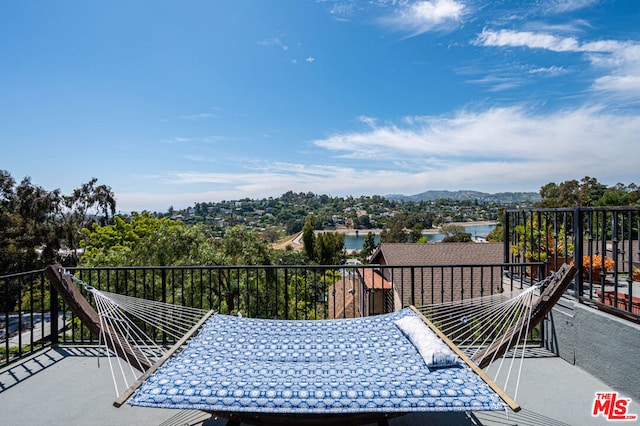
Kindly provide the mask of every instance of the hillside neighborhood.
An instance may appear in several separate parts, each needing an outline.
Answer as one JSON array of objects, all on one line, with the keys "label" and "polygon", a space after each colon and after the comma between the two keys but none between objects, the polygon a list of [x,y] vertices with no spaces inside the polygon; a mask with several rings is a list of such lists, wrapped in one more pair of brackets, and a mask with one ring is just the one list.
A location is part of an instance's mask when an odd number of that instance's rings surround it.
[{"label": "hillside neighborhood", "polygon": [[[494,221],[499,219],[502,210],[506,207],[529,207],[533,204],[529,193],[520,193],[527,196],[518,197],[513,194],[507,198],[493,197],[491,202],[483,200],[469,198],[456,200],[452,198],[416,200],[392,199],[379,196],[339,197],[309,193],[298,193],[288,192],[277,198],[232,200],[228,201],[205,203],[197,203],[193,206],[182,210],[169,209],[169,218],[189,223],[205,223],[215,232],[222,234],[225,228],[238,225],[261,232],[269,239],[273,240],[286,235],[291,235],[301,230],[306,216],[314,215],[316,219],[316,229],[327,230],[350,229],[368,230],[385,228],[392,217],[402,214],[420,213],[423,217],[424,229],[437,228],[444,224],[455,222],[486,221]],[[456,192],[449,192],[448,195],[454,196]]]}]

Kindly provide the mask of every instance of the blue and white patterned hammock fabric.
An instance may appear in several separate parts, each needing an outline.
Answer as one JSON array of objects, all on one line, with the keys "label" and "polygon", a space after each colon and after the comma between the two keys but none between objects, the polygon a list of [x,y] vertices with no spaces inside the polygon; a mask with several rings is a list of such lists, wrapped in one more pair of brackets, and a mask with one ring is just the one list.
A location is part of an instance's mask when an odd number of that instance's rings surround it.
[{"label": "blue and white patterned hammock fabric", "polygon": [[394,313],[363,318],[315,321],[265,320],[216,315],[205,324],[199,334],[182,350],[145,381],[129,401],[131,405],[161,408],[191,409],[215,412],[287,413],[296,414],[367,413],[396,413],[434,411],[471,411],[504,410],[505,405],[496,393],[462,361],[446,368],[428,368],[417,349],[394,323],[398,319],[416,314],[408,308]]}]

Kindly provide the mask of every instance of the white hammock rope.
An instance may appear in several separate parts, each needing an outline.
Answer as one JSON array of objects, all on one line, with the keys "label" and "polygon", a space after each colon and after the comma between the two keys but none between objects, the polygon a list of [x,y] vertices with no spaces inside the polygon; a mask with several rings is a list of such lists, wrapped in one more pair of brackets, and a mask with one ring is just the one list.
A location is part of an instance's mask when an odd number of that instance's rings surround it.
[{"label": "white hammock rope", "polygon": [[[511,342],[512,349],[502,357],[495,369],[493,380],[507,392],[510,384],[511,374],[517,361],[519,362],[515,384],[514,399],[517,398],[524,357],[533,310],[539,291],[552,277],[552,276],[526,289],[506,292],[470,299],[418,307],[417,309],[473,360],[478,364],[484,352],[492,348]],[[495,350],[491,356],[489,364],[493,364],[498,354]],[[506,373],[502,372],[505,366]]]},{"label": "white hammock rope", "polygon": [[[504,316],[512,307],[512,299],[520,295],[520,291],[467,300],[455,302],[455,305],[442,304],[419,308],[428,318],[436,322],[440,330],[447,336],[456,336],[455,340],[459,347],[477,347],[476,352],[488,342],[478,342],[481,337],[490,338],[490,333],[477,333],[477,337],[473,337],[476,330],[472,329],[472,320],[478,323],[486,323],[486,329],[497,329],[494,322],[494,318]],[[475,353],[470,354],[472,358]]]},{"label": "white hammock rope", "polygon": [[175,338],[179,338],[189,331],[192,326],[203,316],[206,311],[199,309],[168,304],[161,302],[147,300],[108,292],[93,290],[100,295],[135,317],[161,331],[166,333]]},{"label": "white hammock rope", "polygon": [[[99,343],[104,349],[108,360],[116,395],[118,396],[142,376],[145,369],[142,364],[152,365],[167,352],[167,348],[160,345],[148,333],[153,332],[166,334],[177,340],[183,337],[208,311],[201,309],[181,306],[123,295],[99,290],[89,285],[71,274],[66,274],[93,296],[100,323]],[[118,352],[135,354],[133,363],[118,356]],[[142,328],[141,323],[151,326],[146,333]]]}]

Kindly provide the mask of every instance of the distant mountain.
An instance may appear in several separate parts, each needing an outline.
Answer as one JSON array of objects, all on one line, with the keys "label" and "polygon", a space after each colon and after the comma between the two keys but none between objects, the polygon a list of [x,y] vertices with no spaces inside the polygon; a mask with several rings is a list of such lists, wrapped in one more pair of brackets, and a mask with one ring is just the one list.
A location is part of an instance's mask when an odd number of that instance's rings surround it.
[{"label": "distant mountain", "polygon": [[468,200],[486,203],[498,203],[502,204],[523,203],[533,203],[541,200],[540,194],[533,192],[503,192],[493,194],[469,190],[451,191],[445,190],[441,191],[431,190],[417,194],[408,196],[400,194],[392,194],[384,196],[386,199],[398,201],[412,201],[416,202],[423,201],[431,201],[439,199],[450,199],[458,201]]}]

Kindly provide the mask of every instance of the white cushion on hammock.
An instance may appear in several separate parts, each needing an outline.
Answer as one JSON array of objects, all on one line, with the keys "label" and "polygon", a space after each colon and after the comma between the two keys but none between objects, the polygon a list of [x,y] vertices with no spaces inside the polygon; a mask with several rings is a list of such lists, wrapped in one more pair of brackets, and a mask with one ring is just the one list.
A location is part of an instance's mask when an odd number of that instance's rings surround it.
[{"label": "white cushion on hammock", "polygon": [[418,317],[412,315],[401,318],[395,321],[395,325],[402,331],[416,348],[424,360],[428,367],[447,367],[457,365],[460,361],[459,357]]}]

